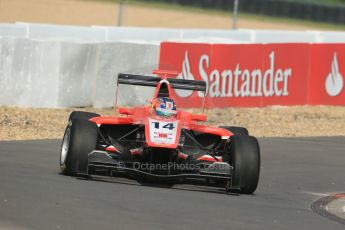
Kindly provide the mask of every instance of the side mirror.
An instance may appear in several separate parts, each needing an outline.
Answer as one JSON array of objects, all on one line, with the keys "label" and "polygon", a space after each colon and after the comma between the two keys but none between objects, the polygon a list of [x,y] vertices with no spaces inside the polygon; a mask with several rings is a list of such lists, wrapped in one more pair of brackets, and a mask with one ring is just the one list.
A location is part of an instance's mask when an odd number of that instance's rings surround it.
[{"label": "side mirror", "polygon": [[191,117],[191,119],[195,121],[199,121],[206,122],[207,120],[207,116],[206,115],[202,115],[192,114]]},{"label": "side mirror", "polygon": [[133,115],[134,114],[132,109],[126,108],[121,107],[120,109],[119,107],[119,113],[122,114],[129,115]]}]

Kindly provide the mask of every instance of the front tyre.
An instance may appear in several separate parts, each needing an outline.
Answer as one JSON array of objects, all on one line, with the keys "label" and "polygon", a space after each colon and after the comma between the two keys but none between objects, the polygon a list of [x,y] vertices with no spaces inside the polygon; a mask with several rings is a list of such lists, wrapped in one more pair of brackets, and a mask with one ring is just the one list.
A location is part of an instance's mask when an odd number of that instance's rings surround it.
[{"label": "front tyre", "polygon": [[230,143],[227,147],[227,151],[229,155],[229,162],[233,167],[232,182],[232,186],[240,189],[240,193],[247,194],[252,194],[256,189],[258,184],[260,171],[260,151],[258,142],[256,138],[251,136],[231,136]]},{"label": "front tyre", "polygon": [[219,128],[222,128],[227,130],[231,132],[235,135],[241,135],[248,136],[249,134],[248,130],[247,129],[243,127],[233,126],[219,126]]},{"label": "front tyre", "polygon": [[69,122],[70,121],[74,119],[83,119],[88,120],[95,117],[99,117],[100,115],[96,113],[87,112],[81,111],[74,111],[70,114],[69,118]]},{"label": "front tyre", "polygon": [[88,158],[88,154],[92,151],[96,149],[96,144],[98,136],[98,128],[96,124],[87,120],[83,119],[72,119],[69,123],[65,131],[62,143],[60,155],[60,170],[62,174],[73,176],[79,173],[87,174]]}]

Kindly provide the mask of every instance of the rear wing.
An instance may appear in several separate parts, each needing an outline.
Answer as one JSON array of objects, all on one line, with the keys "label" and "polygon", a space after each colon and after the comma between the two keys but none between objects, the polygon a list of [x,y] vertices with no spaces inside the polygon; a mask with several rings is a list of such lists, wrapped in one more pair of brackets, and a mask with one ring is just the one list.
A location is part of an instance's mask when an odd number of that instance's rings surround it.
[{"label": "rear wing", "polygon": [[[118,76],[118,84],[138,85],[143,86],[157,87],[158,83],[164,78],[152,76],[137,75],[131,74],[126,74],[120,73]],[[195,80],[190,80],[171,78],[166,78],[166,79],[170,84],[171,87],[175,89],[189,90],[200,91],[206,93],[207,88],[206,83],[207,82]]]}]

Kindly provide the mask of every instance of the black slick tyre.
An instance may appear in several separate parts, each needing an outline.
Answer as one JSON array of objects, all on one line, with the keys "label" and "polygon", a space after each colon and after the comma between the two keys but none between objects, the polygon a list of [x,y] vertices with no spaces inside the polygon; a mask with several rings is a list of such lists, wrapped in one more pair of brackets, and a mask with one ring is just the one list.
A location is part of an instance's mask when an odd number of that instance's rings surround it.
[{"label": "black slick tyre", "polygon": [[73,176],[79,173],[83,174],[87,174],[88,154],[92,151],[96,149],[96,145],[98,136],[98,128],[96,124],[90,121],[82,119],[72,119],[69,123],[65,131],[62,143],[60,155],[60,170],[62,174]]},{"label": "black slick tyre", "polygon": [[88,120],[95,117],[99,117],[100,115],[96,113],[87,112],[81,111],[74,111],[70,114],[69,119],[70,122],[73,119],[81,119]]},{"label": "black slick tyre", "polygon": [[231,132],[235,135],[241,135],[248,136],[249,134],[248,130],[247,129],[243,127],[231,126],[221,126],[218,128],[222,128],[227,130]]},{"label": "black slick tyre", "polygon": [[240,193],[245,194],[252,194],[256,189],[258,185],[260,170],[260,151],[258,142],[256,138],[251,136],[235,136],[230,137],[230,142],[227,147],[227,154],[229,154],[229,163],[233,166],[232,183],[231,183],[234,188],[239,189]]}]

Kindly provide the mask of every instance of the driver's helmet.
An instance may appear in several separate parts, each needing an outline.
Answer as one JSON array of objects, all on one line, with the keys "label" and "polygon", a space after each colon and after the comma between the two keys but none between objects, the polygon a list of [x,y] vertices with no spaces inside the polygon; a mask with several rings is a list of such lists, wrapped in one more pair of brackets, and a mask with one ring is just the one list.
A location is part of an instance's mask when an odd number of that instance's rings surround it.
[{"label": "driver's helmet", "polygon": [[167,97],[159,97],[161,98],[156,98],[152,103],[152,108],[156,115],[164,117],[169,117],[176,116],[177,112],[176,110],[176,106],[175,101]]}]

